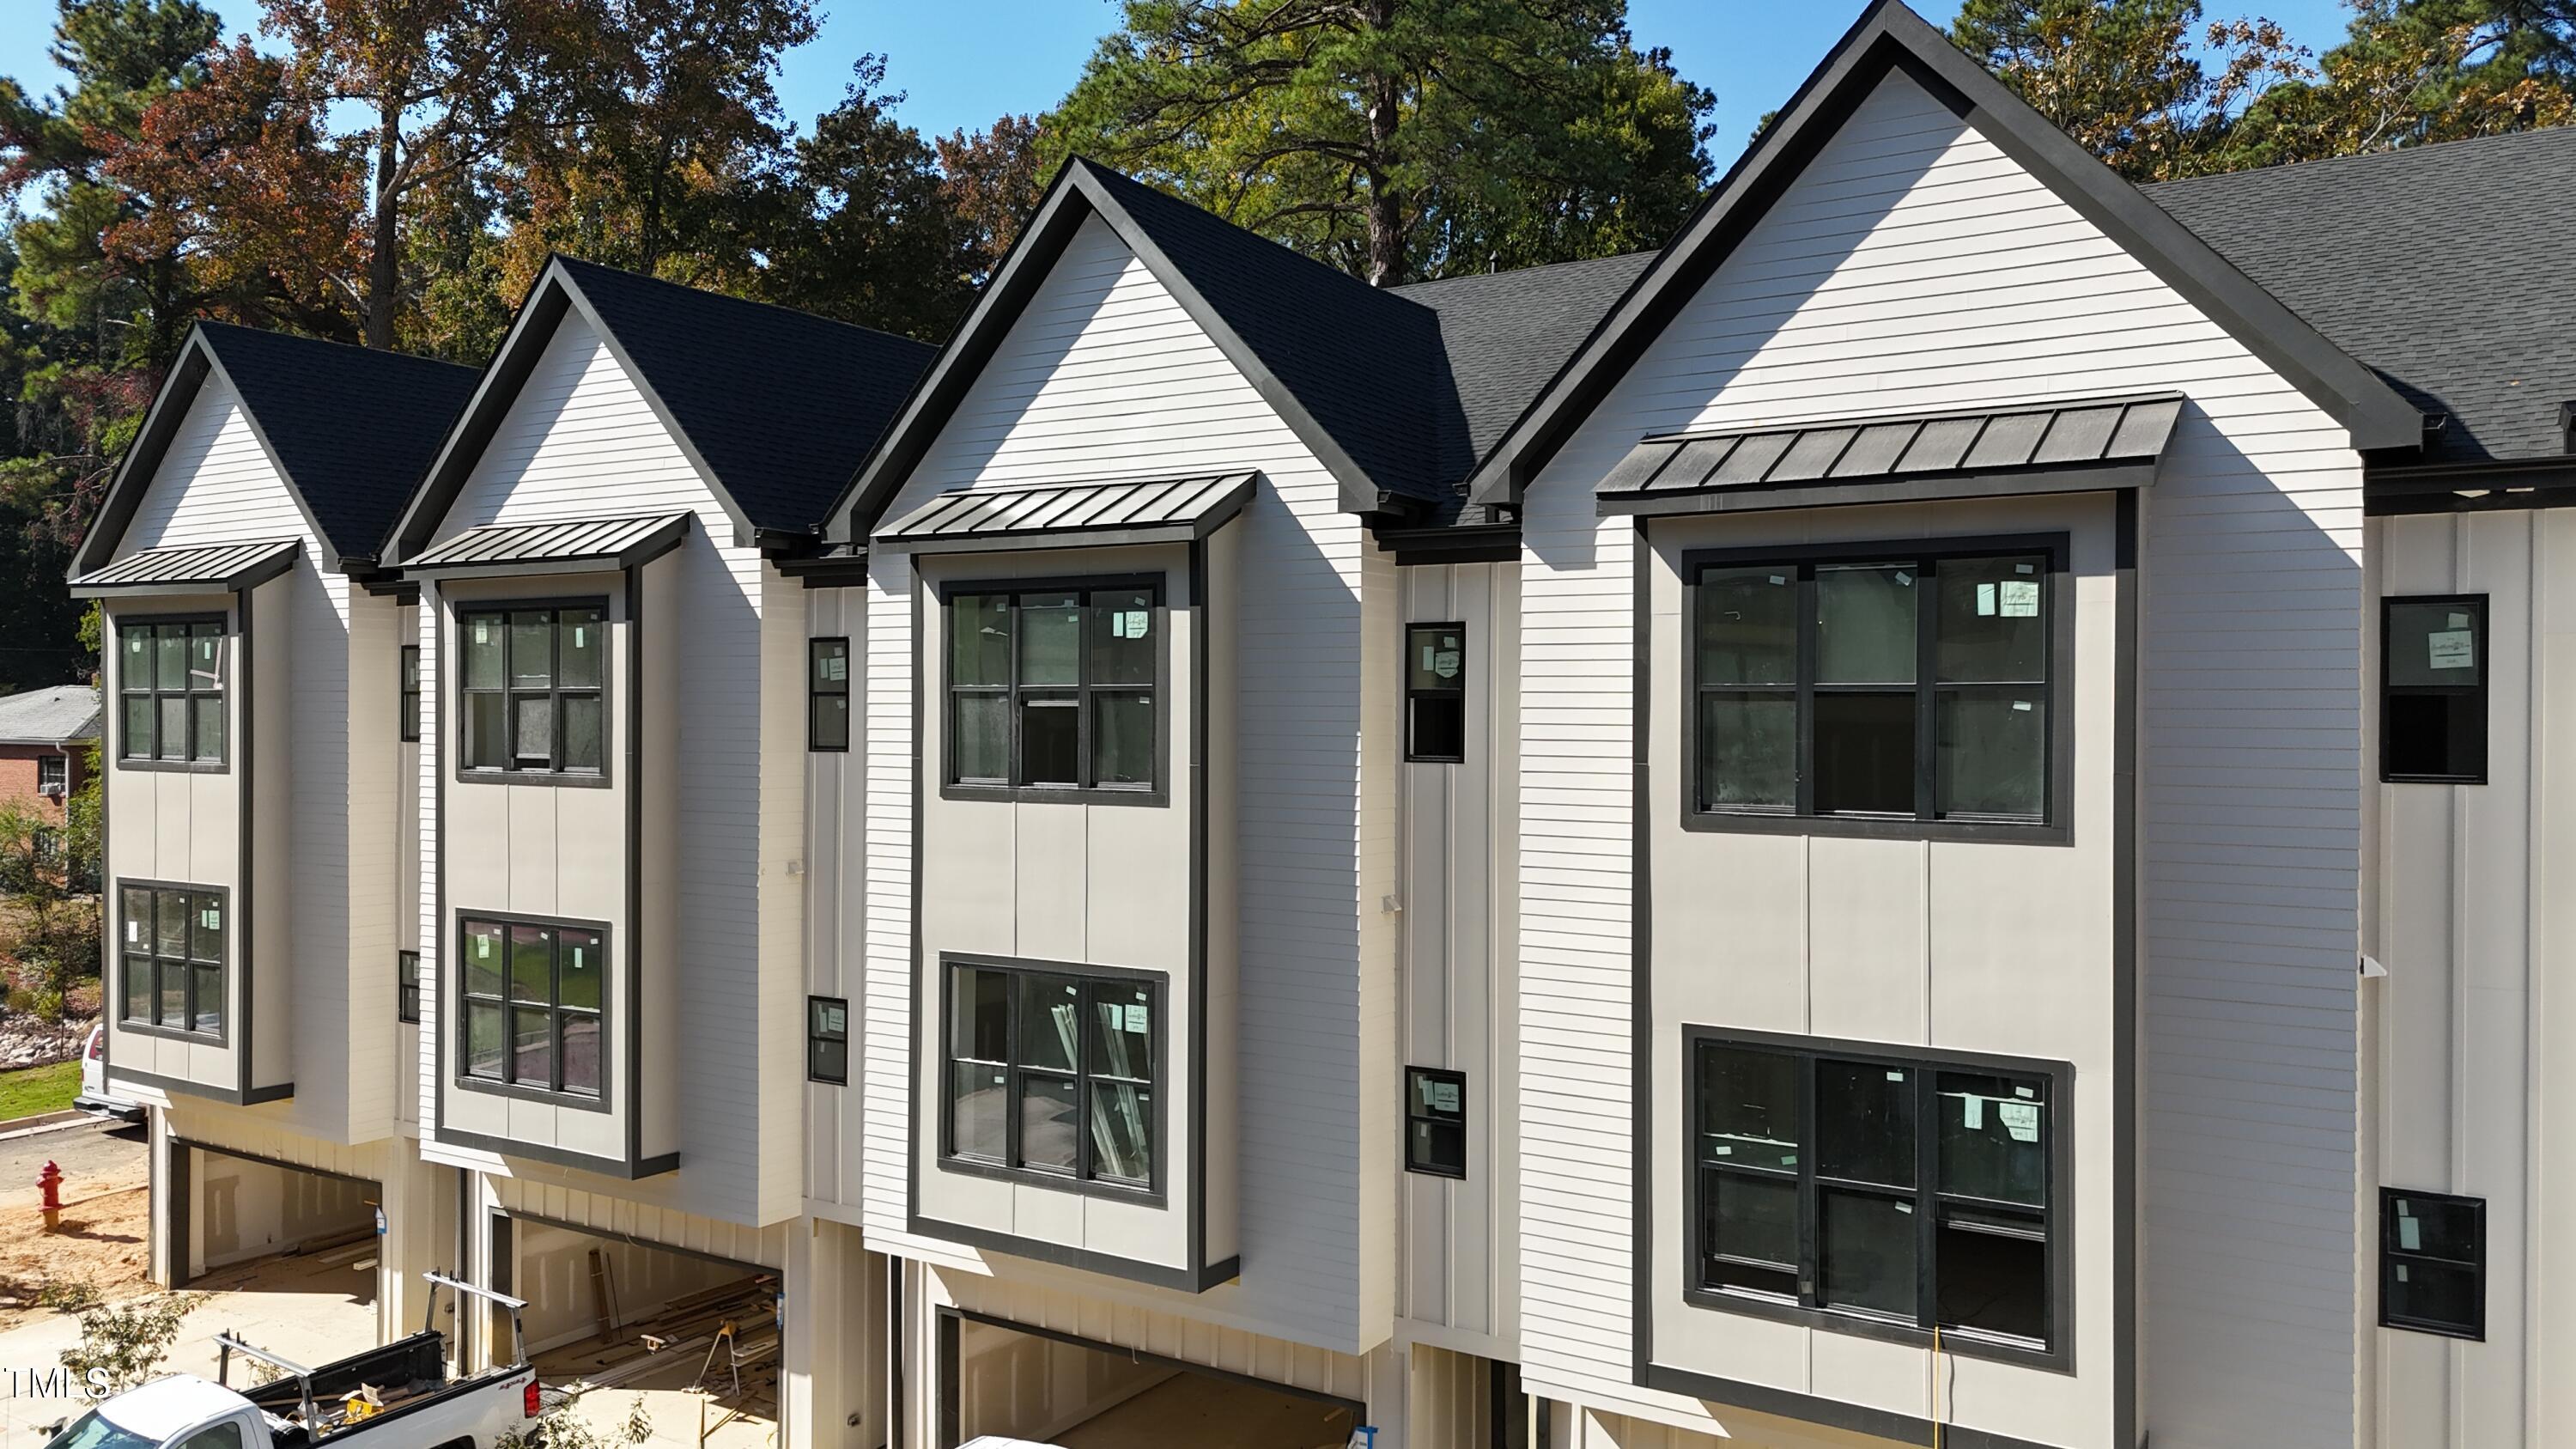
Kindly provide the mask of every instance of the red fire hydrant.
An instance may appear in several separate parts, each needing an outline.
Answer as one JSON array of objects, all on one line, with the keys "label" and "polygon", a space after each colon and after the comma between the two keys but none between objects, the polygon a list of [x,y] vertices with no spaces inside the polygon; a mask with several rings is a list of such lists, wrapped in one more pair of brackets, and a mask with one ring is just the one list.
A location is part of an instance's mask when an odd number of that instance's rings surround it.
[{"label": "red fire hydrant", "polygon": [[57,1164],[49,1160],[40,1173],[41,1208],[45,1224],[45,1232],[59,1232],[62,1206],[60,1187],[63,1176]]}]

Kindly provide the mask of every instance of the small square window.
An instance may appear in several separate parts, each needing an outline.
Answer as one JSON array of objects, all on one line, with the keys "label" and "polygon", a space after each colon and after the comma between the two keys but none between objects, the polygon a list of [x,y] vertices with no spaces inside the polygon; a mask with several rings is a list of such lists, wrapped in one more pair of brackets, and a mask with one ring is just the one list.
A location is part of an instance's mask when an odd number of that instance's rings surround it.
[{"label": "small square window", "polygon": [[2476,1340],[2484,1340],[2485,1199],[2382,1188],[2381,1326]]},{"label": "small square window", "polygon": [[1465,630],[1462,624],[1408,625],[1406,632],[1406,757],[1409,762],[1463,762],[1465,742]]},{"label": "small square window", "polygon": [[808,1074],[810,1081],[844,1086],[848,1080],[848,1003],[846,999],[809,997]]},{"label": "small square window", "polygon": [[59,755],[37,757],[39,791],[45,793],[61,793],[66,787],[68,776],[68,757]]},{"label": "small square window", "polygon": [[1406,1068],[1406,1169],[1415,1173],[1462,1179],[1467,1175],[1465,1076],[1462,1072],[1415,1067]]},{"label": "small square window", "polygon": [[2433,598],[2390,598],[2383,605],[2381,750],[2383,781],[2485,784],[2487,776],[2487,600],[2483,595]]}]

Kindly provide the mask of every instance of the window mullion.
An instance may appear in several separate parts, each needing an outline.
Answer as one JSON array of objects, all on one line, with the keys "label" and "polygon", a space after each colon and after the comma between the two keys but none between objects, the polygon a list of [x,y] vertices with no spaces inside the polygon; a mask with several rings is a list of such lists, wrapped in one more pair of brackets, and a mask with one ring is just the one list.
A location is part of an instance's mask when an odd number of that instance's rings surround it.
[{"label": "window mullion", "polygon": [[[1022,1085],[1019,1031],[1024,973],[1013,971],[1003,974],[1007,983],[1005,1023],[1005,1097],[1003,1105],[1006,1131],[1005,1162],[1014,1170],[1023,1167],[1021,1144],[1022,1111],[1019,1105]],[[1014,653],[1017,647],[1016,605],[1014,601]]]},{"label": "window mullion", "polygon": [[1819,1155],[1817,1136],[1819,1116],[1816,1110],[1816,1058],[1803,1054],[1799,1060],[1800,1094],[1800,1148],[1797,1167],[1798,1203],[1798,1298],[1803,1307],[1820,1307],[1821,1287],[1820,1215],[1814,1165]]},{"label": "window mullion", "polygon": [[1917,1064],[1912,1069],[1915,1094],[1915,1173],[1916,1183],[1918,1327],[1937,1328],[1939,1283],[1937,1259],[1939,1198],[1937,1194],[1939,1107],[1935,1072]]},{"label": "window mullion", "polygon": [[1917,646],[1915,705],[1915,813],[1917,820],[1931,820],[1937,812],[1936,772],[1938,768],[1937,739],[1937,635],[1940,600],[1936,558],[1916,560],[1915,575],[1922,592],[1916,608]]},{"label": "window mullion", "polygon": [[1818,669],[1818,646],[1816,620],[1818,597],[1815,566],[1803,563],[1798,570],[1796,646],[1796,779],[1794,793],[1794,812],[1802,818],[1815,815],[1814,746],[1815,682]]}]

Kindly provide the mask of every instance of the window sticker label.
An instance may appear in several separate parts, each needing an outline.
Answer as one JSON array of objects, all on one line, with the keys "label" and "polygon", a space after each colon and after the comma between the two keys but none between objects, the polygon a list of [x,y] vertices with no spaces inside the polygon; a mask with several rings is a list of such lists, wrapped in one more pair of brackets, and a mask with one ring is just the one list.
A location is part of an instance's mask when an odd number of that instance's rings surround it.
[{"label": "window sticker label", "polygon": [[205,929],[216,930],[221,928],[221,915],[219,909],[210,907],[200,912],[200,925]]},{"label": "window sticker label", "polygon": [[2031,1143],[2038,1141],[2040,1112],[2036,1104],[2025,1102],[1997,1102],[1998,1119],[2012,1138],[2018,1142]]},{"label": "window sticker label", "polygon": [[2420,1251],[2422,1247],[2421,1222],[2418,1218],[2401,1215],[2398,1219],[2398,1231],[2401,1251]]},{"label": "window sticker label", "polygon": [[845,1008],[837,1006],[826,1006],[821,1009],[821,1030],[827,1033],[840,1033],[845,1030],[846,1014]]},{"label": "window sticker label", "polygon": [[577,649],[586,647],[586,626],[575,626],[573,633],[573,646]]},{"label": "window sticker label", "polygon": [[1998,593],[2000,617],[2037,617],[2039,610],[2039,587],[2036,580],[2011,579],[2000,582]]},{"label": "window sticker label", "polygon": [[1996,614],[1997,604],[1997,593],[1995,585],[1991,583],[1979,583],[1976,587],[1976,614],[1981,617],[1991,617]]},{"label": "window sticker label", "polygon": [[[2429,667],[2437,670],[2474,668],[2475,662],[2474,631],[2465,627],[2428,633]],[[2453,615],[2454,622],[2463,616]]]},{"label": "window sticker label", "polygon": [[1146,1006],[1130,1004],[1124,1007],[1124,1028],[1127,1032],[1141,1034],[1149,1031],[1149,1011]]},{"label": "window sticker label", "polygon": [[1984,1098],[1976,1094],[1963,1094],[1963,1126],[1967,1131],[1982,1131]]},{"label": "window sticker label", "polygon": [[1148,632],[1149,610],[1122,610],[1113,612],[1111,616],[1111,630],[1113,638],[1128,639],[1144,639]]},{"label": "window sticker label", "polygon": [[1458,1084],[1434,1081],[1426,1083],[1430,1107],[1436,1112],[1455,1115],[1461,1111],[1461,1090]]},{"label": "window sticker label", "polygon": [[477,959],[487,958],[491,955],[492,947],[492,937],[488,936],[476,936]]},{"label": "window sticker label", "polygon": [[822,660],[822,678],[827,682],[845,682],[847,678],[847,657],[827,656]]},{"label": "window sticker label", "polygon": [[490,640],[489,631],[490,626],[487,620],[477,619],[474,623],[474,643],[478,645],[488,644]]},{"label": "window sticker label", "polygon": [[1431,666],[1432,672],[1438,677],[1444,679],[1452,679],[1457,677],[1461,668],[1461,652],[1456,650],[1442,650],[1434,653]]},{"label": "window sticker label", "polygon": [[141,939],[141,923],[129,917],[126,922],[126,938],[129,943],[139,943]]}]

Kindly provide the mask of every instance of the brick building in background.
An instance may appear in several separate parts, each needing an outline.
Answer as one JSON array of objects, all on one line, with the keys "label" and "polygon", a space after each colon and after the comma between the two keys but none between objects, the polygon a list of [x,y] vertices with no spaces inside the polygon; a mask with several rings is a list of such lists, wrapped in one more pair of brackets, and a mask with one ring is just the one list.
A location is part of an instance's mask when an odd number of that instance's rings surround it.
[{"label": "brick building in background", "polygon": [[97,688],[88,684],[38,688],[0,697],[0,801],[25,801],[58,826],[63,820],[68,799],[81,785],[87,765],[87,748],[99,735],[101,710]]}]

